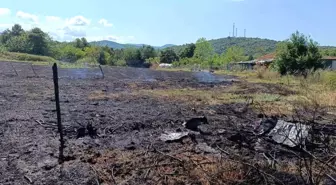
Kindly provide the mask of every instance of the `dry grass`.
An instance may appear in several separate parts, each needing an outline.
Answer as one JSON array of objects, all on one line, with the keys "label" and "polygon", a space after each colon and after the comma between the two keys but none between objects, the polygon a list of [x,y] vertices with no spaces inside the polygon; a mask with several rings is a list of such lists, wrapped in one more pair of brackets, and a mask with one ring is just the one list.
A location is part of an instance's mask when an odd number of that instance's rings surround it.
[{"label": "dry grass", "polygon": [[[226,156],[218,157],[203,155],[192,152],[188,146],[181,148],[169,153],[144,150],[131,151],[111,150],[107,150],[100,155],[94,155],[88,160],[92,162],[92,167],[96,172],[98,180],[101,184],[132,184],[136,182],[140,184],[199,184],[203,185],[218,184],[260,184],[263,180],[261,174],[256,171],[256,165],[262,171],[264,168],[264,173],[269,173],[269,168],[263,160],[255,161],[251,160],[249,164],[242,162],[238,159],[230,159]],[[298,175],[298,166],[293,163],[284,163],[277,166],[277,173],[282,173],[290,175]],[[275,172],[271,170],[269,175]]]},{"label": "dry grass", "polygon": [[209,185],[212,184],[232,184],[245,181],[246,176],[246,172],[242,165],[228,160],[224,160],[191,152],[180,151],[180,153],[175,154],[167,154],[177,159],[174,159],[158,152],[138,151],[124,151],[115,150],[103,152],[105,153],[92,159],[89,160],[94,162],[92,166],[96,170],[99,182],[103,184],[115,184],[135,182],[135,181],[153,184],[173,184],[180,183]]},{"label": "dry grass", "polygon": [[[235,84],[222,88],[211,88],[207,89],[189,88],[173,88],[168,86],[164,88],[154,89],[151,90],[145,89],[138,84],[134,83],[127,84],[133,90],[132,93],[112,93],[108,94],[101,91],[92,92],[89,96],[89,100],[96,100],[113,99],[117,100],[127,96],[128,97],[150,96],[165,101],[177,101],[185,103],[200,105],[212,105],[230,103],[242,103],[246,102],[247,97],[253,98],[255,103],[255,110],[268,114],[291,114],[293,111],[293,107],[292,102],[300,101],[310,103],[314,100],[321,107],[325,108],[330,112],[334,112],[336,107],[336,91],[329,85],[334,83],[333,78],[336,73],[334,72],[324,72],[312,73],[305,79],[299,77],[289,76],[280,76],[276,73],[263,68],[260,68],[255,71],[246,71],[236,72],[235,74],[245,81],[243,84]],[[292,90],[296,94],[283,95],[279,92],[263,93],[250,93],[247,87],[258,87],[250,83],[257,83],[267,89],[268,85],[274,84],[282,86],[285,89]],[[258,70],[263,71],[262,75],[258,74]],[[231,72],[225,72],[225,74],[231,74]],[[220,73],[224,71],[219,71]]]}]

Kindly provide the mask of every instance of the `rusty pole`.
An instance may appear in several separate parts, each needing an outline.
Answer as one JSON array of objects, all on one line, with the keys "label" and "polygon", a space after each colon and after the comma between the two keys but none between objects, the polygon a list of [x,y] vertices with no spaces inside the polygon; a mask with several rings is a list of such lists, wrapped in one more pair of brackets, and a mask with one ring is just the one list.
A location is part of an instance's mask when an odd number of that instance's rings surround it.
[{"label": "rusty pole", "polygon": [[37,76],[37,75],[33,67],[33,64],[31,64],[31,68],[35,76]]},{"label": "rusty pole", "polygon": [[54,89],[55,91],[55,99],[56,105],[57,119],[58,131],[60,135],[60,139],[59,156],[59,163],[63,163],[64,161],[64,152],[63,154],[64,144],[63,127],[61,121],[61,114],[60,107],[59,94],[58,77],[58,72],[57,65],[55,62],[52,68],[53,72]]},{"label": "rusty pole", "polygon": [[104,78],[104,73],[102,68],[100,64],[99,67],[101,71],[102,75],[103,80]]},{"label": "rusty pole", "polygon": [[16,75],[17,77],[18,75],[18,74],[12,63],[10,63],[10,64],[14,71]]}]

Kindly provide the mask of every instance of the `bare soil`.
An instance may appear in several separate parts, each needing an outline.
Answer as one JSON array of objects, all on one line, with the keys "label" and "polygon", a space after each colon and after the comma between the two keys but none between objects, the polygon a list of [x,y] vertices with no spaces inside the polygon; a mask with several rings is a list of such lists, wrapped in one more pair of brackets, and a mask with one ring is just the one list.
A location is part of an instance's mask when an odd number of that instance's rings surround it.
[{"label": "bare soil", "polygon": [[[254,124],[258,119],[257,114],[250,108],[243,112],[239,111],[247,106],[243,103],[236,103],[217,105],[203,105],[164,99],[134,94],[135,90],[144,89],[194,88],[199,89],[224,89],[238,82],[233,81],[234,77],[230,76],[210,77],[216,81],[204,81],[191,72],[173,72],[155,71],[147,69],[125,68],[104,68],[105,78],[102,79],[99,69],[59,69],[59,80],[62,122],[64,126],[66,143],[65,153],[66,157],[65,163],[59,165],[57,159],[58,155],[59,139],[56,123],[56,112],[51,67],[41,66],[34,66],[36,77],[29,64],[19,63],[12,63],[18,74],[17,77],[10,63],[0,62],[0,184],[144,184],[208,184],[220,184],[224,182],[234,184],[239,182],[248,174],[238,170],[240,165],[228,160],[222,165],[227,169],[226,173],[220,173],[209,164],[217,163],[222,150],[231,152],[254,159],[258,159],[257,152],[252,152],[247,146],[241,145],[227,139],[238,132],[250,133]],[[202,133],[192,132],[192,136],[182,139],[177,142],[166,143],[159,139],[160,135],[166,132],[176,132],[187,131],[181,124],[187,119],[206,115],[210,124],[202,128]],[[85,127],[90,122],[97,130],[97,136],[93,137],[88,136],[77,138],[77,130]],[[285,94],[294,93],[282,89],[275,85],[269,85],[260,91],[276,91]],[[244,84],[245,88],[258,92],[255,85]],[[114,93],[119,95],[115,97],[103,96]],[[260,183],[252,178],[251,182]]]}]

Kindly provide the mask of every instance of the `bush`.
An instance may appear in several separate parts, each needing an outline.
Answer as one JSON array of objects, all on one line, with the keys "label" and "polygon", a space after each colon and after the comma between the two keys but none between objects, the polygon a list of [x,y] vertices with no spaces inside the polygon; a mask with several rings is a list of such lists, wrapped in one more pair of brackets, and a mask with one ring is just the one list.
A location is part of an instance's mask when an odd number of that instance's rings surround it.
[{"label": "bush", "polygon": [[122,59],[118,60],[117,60],[115,64],[117,66],[126,66],[126,61]]},{"label": "bush", "polygon": [[321,60],[321,55],[319,51],[318,44],[311,39],[298,32],[297,32],[293,34],[289,40],[288,40],[279,44],[277,48],[277,54],[275,63],[275,67],[282,75],[287,74],[297,74],[307,76],[307,70],[315,70],[323,67]]},{"label": "bush", "polygon": [[257,78],[262,79],[266,79],[270,80],[272,79],[276,79],[280,77],[280,74],[278,72],[271,70],[273,69],[268,68],[265,66],[256,65],[254,68],[256,72],[257,76]]},{"label": "bush", "polygon": [[0,46],[0,53],[3,53],[7,51],[7,48],[5,46],[1,45]]},{"label": "bush", "polygon": [[155,58],[150,58],[146,59],[146,62],[152,64],[159,64],[160,62],[160,57],[153,57]]},{"label": "bush", "polygon": [[76,63],[87,64],[97,64],[98,63],[96,59],[92,57],[85,57],[76,61],[78,62]]},{"label": "bush", "polygon": [[321,74],[321,78],[323,82],[325,85],[333,90],[336,90],[336,72],[334,71],[323,71]]}]

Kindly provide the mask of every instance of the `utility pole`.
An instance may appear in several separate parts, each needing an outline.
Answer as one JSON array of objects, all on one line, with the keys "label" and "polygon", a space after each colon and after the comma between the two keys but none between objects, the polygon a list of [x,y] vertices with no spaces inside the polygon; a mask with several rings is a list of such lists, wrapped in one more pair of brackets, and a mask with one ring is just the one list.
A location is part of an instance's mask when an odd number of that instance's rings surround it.
[{"label": "utility pole", "polygon": [[233,37],[235,37],[235,23],[233,23]]}]

